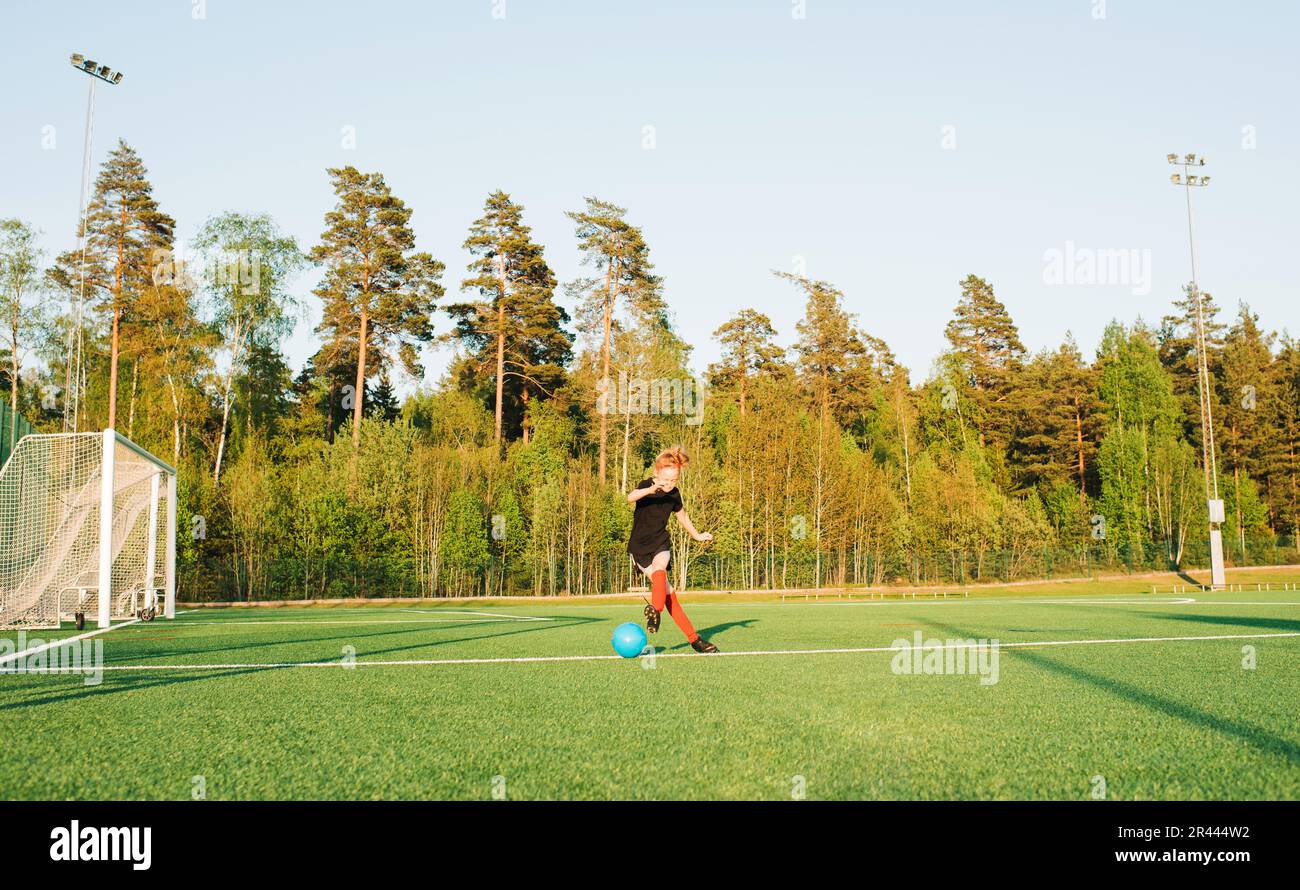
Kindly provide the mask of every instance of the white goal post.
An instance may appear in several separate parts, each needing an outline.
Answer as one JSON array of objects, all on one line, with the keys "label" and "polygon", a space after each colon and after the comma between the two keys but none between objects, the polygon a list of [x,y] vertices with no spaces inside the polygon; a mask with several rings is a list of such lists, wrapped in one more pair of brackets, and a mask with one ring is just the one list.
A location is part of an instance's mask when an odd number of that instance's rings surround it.
[{"label": "white goal post", "polygon": [[0,628],[51,628],[76,615],[94,615],[100,628],[109,627],[114,618],[174,616],[177,490],[176,469],[111,429],[98,433],[38,434],[24,436],[0,472]]}]

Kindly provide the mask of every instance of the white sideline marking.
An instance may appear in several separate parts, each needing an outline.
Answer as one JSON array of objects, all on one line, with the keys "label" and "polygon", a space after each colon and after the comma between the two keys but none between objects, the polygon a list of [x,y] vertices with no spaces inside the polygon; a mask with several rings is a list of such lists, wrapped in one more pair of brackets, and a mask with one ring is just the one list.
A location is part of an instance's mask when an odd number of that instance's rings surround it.
[{"label": "white sideline marking", "polygon": [[49,642],[0,658],[1,665],[35,654],[79,641],[140,622],[140,618],[132,618],[121,623],[104,628],[101,628],[78,635]]},{"label": "white sideline marking", "polygon": [[309,619],[219,619],[192,620],[184,622],[184,626],[206,625],[237,626],[253,625],[264,626],[325,625],[408,624],[416,625],[428,623],[490,623],[498,621],[555,621],[555,617],[514,616],[497,613],[441,609],[431,610],[400,609],[396,611],[425,615],[445,614],[483,617],[403,619],[360,618],[350,619],[313,618]]},{"label": "white sideline marking", "polygon": [[477,611],[438,609],[423,610],[403,608],[399,611],[418,614],[436,614],[445,613],[484,616],[520,621],[554,621],[554,617],[517,616],[500,613]]},{"label": "white sideline marking", "polygon": [[994,597],[935,599],[931,598],[904,598],[893,600],[857,600],[793,601],[780,604],[785,605],[858,606],[929,605],[962,605],[966,606],[1000,604],[1072,604],[1095,605],[1123,604],[1162,605],[1181,605],[1199,602],[1193,597],[1165,598],[1148,596],[1141,598],[1084,598],[1072,599],[1053,597],[1031,598],[998,598]]},{"label": "white sideline marking", "polygon": [[[359,619],[316,619],[294,620],[289,619],[243,620],[197,620],[184,622],[183,627],[189,627],[199,625],[240,626],[247,625],[270,626],[321,625],[411,624],[416,625],[431,623],[491,623],[502,620],[498,618],[440,618],[418,619]],[[533,620],[554,620],[552,619],[529,619]]]},{"label": "white sideline marking", "polygon": [[[104,671],[201,670],[256,669],[265,668],[339,668],[397,666],[429,666],[486,664],[609,661],[629,660],[617,655],[577,655],[573,656],[552,656],[446,659],[374,660],[311,662],[187,664],[103,665]],[[1073,640],[1057,641],[1028,641],[999,643],[1000,648],[1030,648],[1034,647],[1194,641],[1211,641],[1300,637],[1300,632],[1273,633]],[[739,651],[715,653],[708,658],[832,654],[851,654],[897,652],[894,646],[841,648]],[[697,653],[656,653],[655,658],[699,658]],[[81,669],[51,667],[27,673],[59,673],[74,672]],[[938,649],[970,649],[969,643],[941,644]]]}]

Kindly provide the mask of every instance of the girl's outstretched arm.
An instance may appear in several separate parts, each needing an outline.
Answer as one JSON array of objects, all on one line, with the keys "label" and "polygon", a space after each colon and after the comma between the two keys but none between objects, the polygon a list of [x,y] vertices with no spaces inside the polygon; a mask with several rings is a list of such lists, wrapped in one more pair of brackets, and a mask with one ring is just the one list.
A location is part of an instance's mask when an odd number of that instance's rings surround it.
[{"label": "girl's outstretched arm", "polygon": [[644,497],[660,493],[662,492],[661,486],[654,484],[644,488],[635,488],[627,494],[627,502],[634,503]]},{"label": "girl's outstretched arm", "polygon": [[684,508],[675,513],[679,522],[693,540],[704,542],[712,541],[713,537],[710,533],[697,531],[691,521]]}]

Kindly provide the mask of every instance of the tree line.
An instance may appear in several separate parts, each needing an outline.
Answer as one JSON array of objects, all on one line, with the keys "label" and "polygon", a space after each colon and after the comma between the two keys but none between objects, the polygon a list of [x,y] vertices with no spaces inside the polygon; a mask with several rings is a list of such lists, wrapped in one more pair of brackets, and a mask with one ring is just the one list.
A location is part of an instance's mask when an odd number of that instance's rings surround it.
[{"label": "tree line", "polygon": [[[47,258],[38,232],[20,219],[0,220],[0,388],[39,431],[116,429],[180,467],[180,596],[194,598],[593,593],[621,589],[634,579],[623,548],[631,518],[623,494],[665,444],[681,443],[693,459],[682,488],[697,524],[716,535],[707,551],[679,539],[675,564],[689,584],[750,588],[1010,578],[1090,571],[1100,566],[1165,569],[1198,565],[1205,557],[1205,498],[1193,291],[1179,293],[1158,323],[1111,321],[1093,358],[1085,357],[1068,334],[1060,346],[1030,355],[991,283],[974,274],[957,283],[943,353],[924,381],[915,381],[882,340],[865,330],[833,283],[778,272],[806,306],[787,347],[765,314],[743,308],[714,332],[722,355],[697,379],[645,237],[624,208],[590,196],[569,213],[583,274],[561,283],[525,221],[524,207],[500,189],[488,195],[462,246],[472,258],[454,288],[444,263],[417,247],[409,208],[379,175],[344,166],[325,173],[336,197],[316,244],[302,247],[263,213],[224,212],[204,221],[186,258],[175,253],[175,221],[161,209],[139,154],[120,141],[99,170],[75,247]],[[1217,462],[1230,561],[1297,561],[1300,536],[1300,347],[1289,334],[1267,331],[1244,300],[1230,317],[1203,294]],[[280,350],[308,300],[319,300],[318,350],[299,369]],[[398,399],[393,381],[398,372],[422,382],[421,349],[436,342],[457,347],[445,378]],[[293,292],[304,271],[315,277],[310,295]]]}]

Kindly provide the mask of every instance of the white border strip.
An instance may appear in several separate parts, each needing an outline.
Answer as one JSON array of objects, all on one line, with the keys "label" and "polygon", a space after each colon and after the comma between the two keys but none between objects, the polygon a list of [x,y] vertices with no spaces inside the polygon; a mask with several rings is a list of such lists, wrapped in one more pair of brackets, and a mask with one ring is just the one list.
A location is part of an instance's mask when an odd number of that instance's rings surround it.
[{"label": "white border strip", "polygon": [[1184,605],[1200,602],[1192,597],[1162,597],[1144,596],[1140,598],[1069,598],[1057,597],[1023,598],[985,597],[974,598],[930,598],[879,600],[864,599],[856,600],[827,599],[823,600],[791,600],[775,603],[745,604],[750,605],[774,605],[843,606],[915,606],[962,605],[967,606],[1005,604],[1020,605],[1024,604],[1045,605],[1057,604],[1068,605]]},{"label": "white border strip", "polygon": [[[617,655],[577,655],[491,658],[334,661],[318,662],[104,665],[104,671],[198,670],[217,670],[291,668],[334,668],[455,665],[611,661],[629,660]],[[999,643],[999,648],[1031,648],[1035,647],[1143,643],[1290,638],[1300,637],[1300,632],[1251,634],[1099,639],[1055,641],[1028,641]],[[892,646],[874,647],[740,651],[711,654],[707,658],[899,652],[899,648]],[[700,658],[697,653],[657,653],[654,658]],[[51,673],[84,672],[80,669],[48,668],[28,671],[26,673]],[[968,642],[945,644],[933,648],[942,650],[972,648]]]},{"label": "white border strip", "polygon": [[[70,644],[140,622],[140,618],[132,618],[118,624],[98,629],[75,636],[52,641],[0,658],[0,666],[38,653]],[[77,672],[85,672],[80,667]]]},{"label": "white border strip", "polygon": [[555,617],[518,616],[492,612],[440,609],[430,609],[424,610],[403,608],[399,610],[403,612],[428,615],[439,614],[457,614],[492,617],[517,621],[554,621]]},{"label": "white border strip", "polygon": [[[249,625],[267,627],[308,625],[306,626],[327,625],[421,625],[433,623],[454,623],[461,624],[484,623],[501,623],[506,620],[500,617],[488,618],[469,618],[385,619],[306,619],[300,620],[288,619],[244,620],[192,620],[184,622],[183,627],[202,626],[245,626]],[[518,619],[522,620],[554,620],[552,619]],[[310,638],[295,642],[311,642]]]}]

